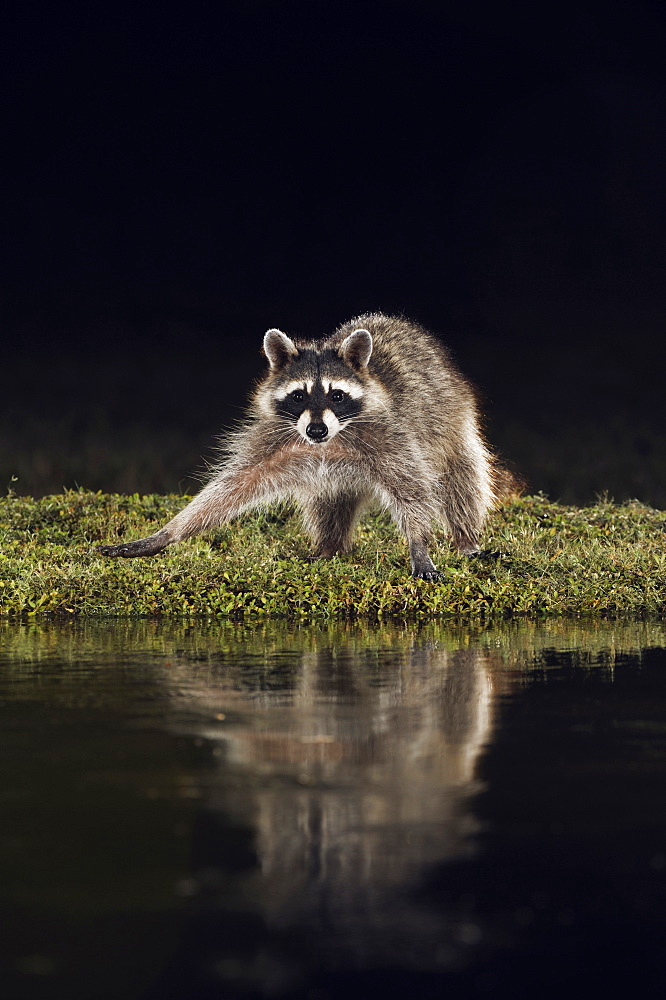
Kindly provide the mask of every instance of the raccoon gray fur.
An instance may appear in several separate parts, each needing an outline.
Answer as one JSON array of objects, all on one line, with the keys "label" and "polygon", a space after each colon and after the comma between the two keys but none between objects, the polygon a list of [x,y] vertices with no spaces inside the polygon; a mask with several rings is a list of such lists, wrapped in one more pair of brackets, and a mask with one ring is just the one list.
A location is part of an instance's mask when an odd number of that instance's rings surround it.
[{"label": "raccoon gray fur", "polygon": [[407,538],[413,576],[434,580],[440,577],[428,553],[433,524],[443,524],[460,554],[478,554],[480,536],[487,514],[511,488],[511,476],[496,464],[481,435],[474,393],[439,342],[415,322],[379,314],[365,314],[343,325],[327,339],[294,340],[275,328],[267,332],[262,346],[270,368],[252,396],[246,424],[226,439],[227,456],[203,490],[168,524],[147,538],[98,548],[103,555],[118,557],[151,556],[172,544],[229,521],[248,509],[290,497],[302,508],[304,523],[319,556],[328,557],[349,550],[355,525],[365,507],[375,504],[386,509]]}]

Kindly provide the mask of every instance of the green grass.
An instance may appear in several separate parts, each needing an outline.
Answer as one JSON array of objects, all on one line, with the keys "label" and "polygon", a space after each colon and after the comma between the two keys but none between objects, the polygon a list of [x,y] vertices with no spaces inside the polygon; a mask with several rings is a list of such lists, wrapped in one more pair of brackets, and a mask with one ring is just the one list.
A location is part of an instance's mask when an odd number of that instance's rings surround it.
[{"label": "green grass", "polygon": [[97,556],[95,545],[150,535],[184,505],[186,498],[175,496],[123,496],[74,491],[38,499],[10,496],[0,500],[0,614],[7,616],[125,616],[194,615],[210,617],[285,616],[294,619],[368,617],[445,617],[484,620],[524,615],[655,614],[666,609],[666,513],[634,502],[619,505],[603,500],[587,508],[563,506],[540,496],[523,498],[508,505],[490,519],[483,546],[506,553],[496,560],[466,559],[452,553],[443,533],[437,536],[433,557],[444,578],[435,584],[410,577],[406,547],[387,517],[372,514],[358,527],[356,548],[349,555],[326,561],[313,559],[298,520],[285,505],[238,519],[231,525],[169,549],[152,559],[112,560]]}]

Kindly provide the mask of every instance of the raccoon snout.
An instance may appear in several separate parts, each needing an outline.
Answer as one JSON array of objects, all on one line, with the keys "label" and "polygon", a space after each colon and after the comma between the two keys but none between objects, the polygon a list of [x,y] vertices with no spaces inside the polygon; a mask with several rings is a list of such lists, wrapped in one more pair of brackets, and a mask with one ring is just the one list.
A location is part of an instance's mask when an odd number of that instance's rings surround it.
[{"label": "raccoon snout", "polygon": [[326,424],[322,422],[312,422],[306,426],[306,433],[308,437],[315,441],[322,441],[328,436],[328,428]]}]

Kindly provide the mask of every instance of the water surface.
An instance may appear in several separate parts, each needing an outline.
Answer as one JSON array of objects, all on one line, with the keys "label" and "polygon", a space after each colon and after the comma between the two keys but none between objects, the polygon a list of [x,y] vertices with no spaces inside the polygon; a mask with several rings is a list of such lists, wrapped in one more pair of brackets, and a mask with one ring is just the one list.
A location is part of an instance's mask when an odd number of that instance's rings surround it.
[{"label": "water surface", "polygon": [[441,625],[297,626],[117,622],[7,625],[0,628],[0,986],[3,996],[22,998],[300,998],[433,997],[595,996],[613,988],[663,995],[666,984],[666,627],[660,623],[513,625],[476,631]]}]

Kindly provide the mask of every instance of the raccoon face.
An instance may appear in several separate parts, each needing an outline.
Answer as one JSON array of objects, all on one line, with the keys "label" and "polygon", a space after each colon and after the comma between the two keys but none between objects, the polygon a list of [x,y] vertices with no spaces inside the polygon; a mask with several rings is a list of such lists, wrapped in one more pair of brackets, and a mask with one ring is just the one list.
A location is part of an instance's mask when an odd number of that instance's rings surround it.
[{"label": "raccoon face", "polygon": [[264,349],[274,370],[279,372],[281,377],[273,389],[272,402],[274,412],[294,425],[301,437],[310,444],[324,444],[342,430],[346,422],[359,415],[363,408],[364,386],[339,351],[331,349],[320,351],[309,349],[297,350],[291,340],[278,331],[269,331],[264,342]]},{"label": "raccoon face", "polygon": [[362,407],[362,387],[348,379],[332,378],[324,376],[319,378],[293,379],[276,389],[274,395],[274,405],[276,414],[294,423],[301,436],[310,443],[317,444],[330,439],[341,430],[345,422],[360,414]]}]

